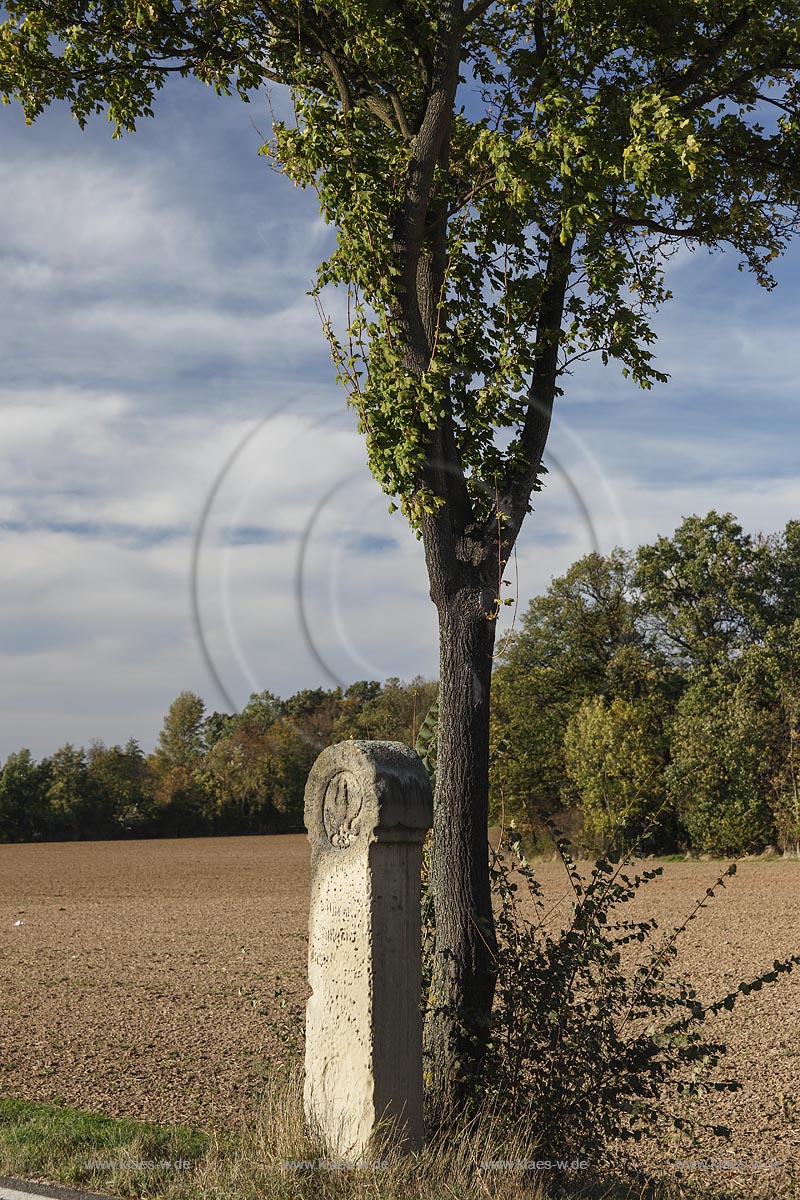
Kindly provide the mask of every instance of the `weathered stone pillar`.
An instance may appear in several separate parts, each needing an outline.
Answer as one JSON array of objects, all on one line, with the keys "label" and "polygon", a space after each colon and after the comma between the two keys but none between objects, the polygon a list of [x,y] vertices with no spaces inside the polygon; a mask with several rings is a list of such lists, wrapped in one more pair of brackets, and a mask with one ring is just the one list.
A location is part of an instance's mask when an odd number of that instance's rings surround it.
[{"label": "weathered stone pillar", "polygon": [[312,863],[308,972],[311,991],[306,1013],[305,1111],[308,1124],[321,1135],[329,1153],[344,1161],[359,1161],[368,1153],[370,1138],[380,1120],[390,1121],[393,1140],[415,1150],[423,1145],[423,1129],[420,910],[422,841],[433,820],[430,782],[420,757],[399,742],[348,741],[326,748],[312,766],[305,792],[305,821],[311,843]]}]

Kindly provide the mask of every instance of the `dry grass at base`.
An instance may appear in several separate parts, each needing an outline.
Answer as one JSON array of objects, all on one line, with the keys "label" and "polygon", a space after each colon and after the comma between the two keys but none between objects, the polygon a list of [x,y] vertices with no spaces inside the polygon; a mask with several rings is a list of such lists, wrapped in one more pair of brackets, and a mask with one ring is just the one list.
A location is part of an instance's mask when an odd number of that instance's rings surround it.
[{"label": "dry grass at base", "polygon": [[677,1200],[674,1185],[649,1187],[623,1180],[600,1182],[585,1169],[561,1174],[537,1158],[525,1130],[503,1131],[490,1112],[484,1112],[453,1134],[433,1141],[418,1154],[406,1155],[390,1150],[377,1153],[374,1163],[352,1168],[329,1158],[322,1145],[307,1135],[303,1115],[301,1067],[295,1062],[269,1082],[255,1123],[244,1130],[237,1154],[233,1158],[223,1144],[212,1152],[193,1178],[191,1196],[180,1190],[172,1191],[164,1200],[196,1200],[198,1196],[243,1200],[487,1200]]}]

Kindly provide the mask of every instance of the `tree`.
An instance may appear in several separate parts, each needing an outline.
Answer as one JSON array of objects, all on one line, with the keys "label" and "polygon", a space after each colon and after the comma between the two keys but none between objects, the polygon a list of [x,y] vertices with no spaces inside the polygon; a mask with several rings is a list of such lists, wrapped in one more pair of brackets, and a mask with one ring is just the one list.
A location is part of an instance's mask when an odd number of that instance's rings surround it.
[{"label": "tree", "polygon": [[265,733],[285,711],[286,705],[276,695],[265,689],[261,693],[252,693],[249,700],[236,719],[236,723]]},{"label": "tree", "polygon": [[237,717],[234,715],[215,711],[206,717],[203,729],[203,741],[209,751],[221,740],[230,735],[236,726]]},{"label": "tree", "polygon": [[0,774],[0,841],[21,842],[45,839],[50,835],[52,828],[52,816],[47,801],[47,790],[50,779],[50,769],[48,759],[36,764],[28,748],[9,755]]},{"label": "tree", "polygon": [[159,776],[172,768],[178,767],[189,769],[198,765],[205,749],[204,730],[205,704],[198,695],[190,691],[183,691],[172,703],[165,717],[152,760],[154,769]]},{"label": "tree", "polygon": [[775,625],[768,630],[763,645],[754,646],[743,657],[739,672],[739,690],[746,699],[748,709],[746,718],[751,732],[758,730],[761,735],[760,757],[763,763],[761,778],[766,777],[765,796],[769,800],[777,839],[786,853],[800,854],[800,617],[787,625]]},{"label": "tree", "polygon": [[290,728],[305,738],[310,746],[318,753],[331,741],[331,734],[337,719],[342,695],[340,688],[330,690],[318,689],[304,689],[290,697],[283,703],[283,711]]},{"label": "tree", "polygon": [[266,736],[266,751],[269,760],[271,779],[271,802],[284,819],[284,827],[291,831],[303,830],[304,797],[305,786],[309,772],[325,741],[321,741],[318,733],[310,733],[302,722],[283,717],[271,727]]},{"label": "tree", "polygon": [[381,695],[382,685],[377,681],[362,680],[349,685],[337,705],[337,714],[331,732],[332,742],[358,737],[364,737],[361,721],[361,713],[366,705]]},{"label": "tree", "polygon": [[164,719],[154,753],[147,758],[147,765],[153,778],[154,814],[156,829],[168,836],[182,836],[207,832],[207,798],[200,772],[206,747],[205,736],[205,706],[201,697],[190,691],[182,691],[172,703]]},{"label": "tree", "polygon": [[[349,327],[338,334],[323,316],[339,375],[358,411],[372,472],[421,536],[440,636],[440,714],[431,874],[437,923],[433,995],[424,1033],[430,1113],[439,1116],[466,1100],[486,1044],[495,980],[495,949],[487,851],[490,679],[502,574],[540,481],[552,408],[570,364],[596,351],[644,387],[666,377],[654,367],[649,314],[668,298],[662,272],[664,257],[677,245],[731,246],[761,285],[771,287],[769,266],[797,228],[800,170],[794,122],[800,108],[800,5],[725,6],[706,0],[649,6],[556,0],[551,4],[404,0],[390,8],[383,0],[204,4],[9,0],[0,34],[0,91],[18,98],[31,121],[54,99],[67,102],[80,123],[105,108],[116,132],[133,129],[171,73],[193,75],[216,88],[245,96],[268,81],[290,85],[298,121],[276,124],[266,151],[293,182],[316,189],[324,217],[337,227],[337,249],[319,269],[316,297],[328,283],[350,289]],[[778,116],[770,130],[758,121],[758,104]],[[467,79],[471,84],[470,115],[456,93]]]},{"label": "tree", "polygon": [[206,747],[211,750],[220,740],[228,737],[241,728],[246,728],[250,731],[265,732],[284,713],[285,704],[275,695],[266,689],[259,693],[252,693],[248,702],[240,712],[234,715],[217,712],[212,713],[206,718],[203,728],[203,740]]},{"label": "tree", "polygon": [[67,743],[49,757],[50,779],[47,791],[47,800],[59,838],[88,839],[99,836],[95,799],[89,778],[85,751]]},{"label": "tree", "polygon": [[159,836],[175,837],[199,836],[208,832],[211,821],[210,811],[213,807],[208,791],[207,782],[199,763],[193,767],[183,765],[161,766],[155,779],[153,793],[154,797],[153,816],[155,829]]},{"label": "tree", "polygon": [[778,837],[784,851],[800,857],[800,618],[793,623],[788,636],[774,647],[773,664],[773,679],[778,702],[778,747],[776,767],[772,777],[772,804]]},{"label": "tree", "polygon": [[229,735],[217,741],[204,759],[203,772],[208,781],[209,805],[214,831],[222,833],[263,833],[275,827],[276,808],[273,804],[275,768],[270,756],[272,745],[267,732],[247,725],[233,729]]},{"label": "tree", "polygon": [[[91,742],[87,758],[87,778],[90,790],[94,798],[99,827],[107,836],[140,835],[146,831],[152,816],[152,801],[146,759],[136,740],[131,737],[124,747],[117,745],[107,747],[100,739]],[[103,836],[96,830],[93,836]]]},{"label": "tree", "polygon": [[663,774],[666,758],[666,740],[651,719],[645,703],[634,704],[618,697],[606,703],[602,697],[585,700],[567,728],[564,743],[566,771],[576,786],[583,810],[585,830],[600,841],[604,850],[612,843],[617,849],[626,850],[641,832],[644,820],[660,808],[664,797]]},{"label": "tree", "polygon": [[770,751],[773,716],[760,702],[745,678],[731,678],[730,672],[717,671],[698,676],[679,702],[671,731],[669,764],[665,772],[667,791],[695,849],[714,854],[740,854],[759,848],[771,841],[773,824],[769,803],[772,762]]},{"label": "tree", "polygon": [[377,740],[397,740],[413,748],[417,734],[437,692],[437,683],[418,677],[405,684],[396,677],[391,677],[376,691],[361,691],[356,693],[361,702],[340,714],[332,730],[333,740],[349,737]]},{"label": "tree", "polygon": [[382,685],[377,681],[373,681],[361,680],[349,685],[344,692],[343,702],[350,702],[355,706],[362,706],[366,703],[377,698],[380,694],[382,690]]},{"label": "tree", "polygon": [[554,579],[545,594],[532,600],[493,677],[493,726],[497,739],[503,733],[509,746],[504,754],[498,756],[492,770],[493,797],[492,812],[497,820],[502,815],[533,831],[538,817],[548,815],[570,803],[564,761],[564,736],[569,722],[584,700],[609,691],[608,670],[622,648],[640,645],[642,640],[637,625],[637,611],[631,595],[631,565],[629,556],[617,551],[606,557],[593,553],[573,563],[564,576]]},{"label": "tree", "polygon": [[788,522],[783,533],[766,539],[768,582],[767,620],[772,627],[787,627],[800,618],[800,520],[793,520]]},{"label": "tree", "polygon": [[744,533],[741,526],[731,514],[720,515],[711,510],[705,517],[688,516],[671,538],[661,537],[652,545],[639,547],[635,581],[641,589],[651,614],[677,659],[688,666],[699,666],[707,670],[730,659],[754,641],[763,628],[765,616],[764,591],[767,581],[766,547]]}]

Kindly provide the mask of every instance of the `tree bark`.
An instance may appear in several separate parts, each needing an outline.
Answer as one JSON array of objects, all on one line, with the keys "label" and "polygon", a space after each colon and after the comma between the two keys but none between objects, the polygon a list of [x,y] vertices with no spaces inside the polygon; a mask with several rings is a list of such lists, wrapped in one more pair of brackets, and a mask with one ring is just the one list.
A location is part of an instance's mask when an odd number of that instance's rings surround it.
[{"label": "tree bark", "polygon": [[433,976],[426,1017],[424,1042],[427,1117],[431,1129],[461,1111],[480,1070],[486,1047],[496,977],[495,962],[496,945],[488,870],[488,840],[489,698],[496,622],[491,617],[496,587],[487,587],[473,567],[470,580],[455,588],[439,588],[433,577],[431,593],[439,612],[440,672],[436,786],[430,868],[436,928]]},{"label": "tree bark", "polygon": [[442,510],[422,523],[431,597],[439,615],[440,675],[436,785],[430,871],[436,929],[433,974],[424,1035],[427,1117],[432,1127],[461,1112],[480,1075],[488,1039],[496,975],[496,946],[488,866],[488,793],[490,688],[500,579],[496,575],[508,559],[527,510],[529,498],[538,477],[555,394],[560,326],[570,265],[571,241],[563,245],[556,229],[552,235],[546,287],[537,324],[538,363],[530,389],[529,409],[520,438],[526,462],[504,482],[503,494],[489,520],[476,521],[458,452],[452,419],[447,416],[433,435],[425,481],[447,502]]}]

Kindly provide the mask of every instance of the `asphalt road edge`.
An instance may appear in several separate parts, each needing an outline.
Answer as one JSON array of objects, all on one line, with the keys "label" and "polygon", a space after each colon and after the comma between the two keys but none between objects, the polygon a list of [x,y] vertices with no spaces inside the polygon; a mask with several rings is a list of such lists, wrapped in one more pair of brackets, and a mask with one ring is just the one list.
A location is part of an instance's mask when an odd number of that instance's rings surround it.
[{"label": "asphalt road edge", "polygon": [[57,1185],[20,1180],[8,1177],[0,1176],[0,1200],[116,1200],[107,1194],[83,1191]]}]

